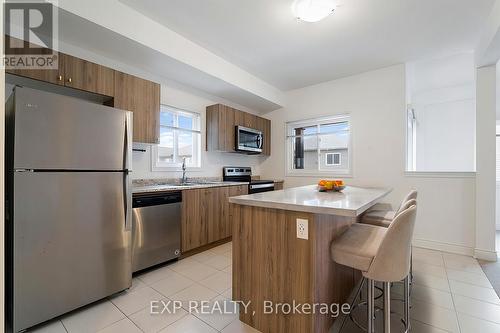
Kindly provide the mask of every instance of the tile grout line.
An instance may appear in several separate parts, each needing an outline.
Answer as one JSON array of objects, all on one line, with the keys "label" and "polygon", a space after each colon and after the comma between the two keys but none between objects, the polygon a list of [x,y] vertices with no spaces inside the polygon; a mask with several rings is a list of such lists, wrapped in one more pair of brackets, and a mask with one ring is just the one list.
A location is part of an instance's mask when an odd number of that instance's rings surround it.
[{"label": "tile grout line", "polygon": [[[106,301],[111,303],[118,311],[124,315],[124,318],[121,318],[105,326],[98,329],[97,332],[109,327],[113,325],[126,318],[128,317],[113,303],[107,298],[105,298]],[[63,325],[64,327],[64,324]]]},{"label": "tile grout line", "polygon": [[[462,312],[463,311],[458,311],[456,307],[454,298],[457,296],[463,297],[471,300],[488,304],[496,306],[500,306],[499,304],[497,304],[482,300],[473,298],[465,295],[457,294],[451,291],[451,287],[449,284],[450,288],[450,293],[452,297],[452,300],[460,331],[462,330],[461,328],[460,321],[458,318],[459,313],[478,320],[483,321],[497,325],[500,325],[499,323],[486,319],[478,317],[474,315]],[[461,283],[470,285],[475,287],[479,287],[487,289],[491,289],[486,287],[478,286],[465,282],[455,280],[451,278],[451,281],[456,281]],[[455,269],[450,267],[450,269],[457,271],[474,274],[481,275],[477,273],[464,270]],[[445,269],[446,274],[448,282],[448,285],[450,280],[448,276],[448,271]],[[423,286],[429,288],[436,290],[440,290],[431,287]]]},{"label": "tile grout line", "polygon": [[441,330],[445,332],[451,333],[455,333],[454,332],[441,328],[434,326],[428,323],[426,323],[420,320],[415,319],[411,319],[410,317],[410,322],[413,321],[417,322],[424,325],[429,326],[433,328],[435,328],[439,330]]},{"label": "tile grout line", "polygon": [[[474,315],[459,311],[457,311],[457,315],[459,313],[464,315],[478,320],[481,321],[494,324],[498,326],[500,326],[500,323],[496,322],[486,319],[478,317]],[[468,298],[469,297],[463,296],[462,297]],[[458,295],[460,296],[462,295]]]},{"label": "tile grout line", "polygon": [[61,324],[66,332],[69,333],[68,329],[66,327],[61,319],[58,320],[62,323]]},{"label": "tile grout line", "polygon": [[448,283],[448,287],[450,288],[450,292],[453,305],[454,309],[455,317],[458,325],[459,331],[460,332],[462,332],[462,330],[459,318],[458,317],[458,312],[455,303],[454,294],[452,291],[449,278],[448,275],[448,273],[446,269],[446,265],[444,261],[444,257],[442,252],[441,251],[441,255],[443,259],[443,263],[445,264],[445,271],[446,279]]}]

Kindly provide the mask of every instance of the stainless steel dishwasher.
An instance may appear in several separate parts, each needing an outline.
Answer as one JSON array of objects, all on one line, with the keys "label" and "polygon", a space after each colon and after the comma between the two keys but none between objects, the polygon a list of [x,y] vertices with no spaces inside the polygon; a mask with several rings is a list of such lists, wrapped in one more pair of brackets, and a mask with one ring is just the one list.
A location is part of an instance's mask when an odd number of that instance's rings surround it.
[{"label": "stainless steel dishwasher", "polygon": [[132,235],[133,239],[132,256],[132,270],[135,272],[179,257],[180,253],[181,208],[182,200],[182,192],[169,192],[165,193],[151,194],[134,196],[133,201],[133,216]]}]

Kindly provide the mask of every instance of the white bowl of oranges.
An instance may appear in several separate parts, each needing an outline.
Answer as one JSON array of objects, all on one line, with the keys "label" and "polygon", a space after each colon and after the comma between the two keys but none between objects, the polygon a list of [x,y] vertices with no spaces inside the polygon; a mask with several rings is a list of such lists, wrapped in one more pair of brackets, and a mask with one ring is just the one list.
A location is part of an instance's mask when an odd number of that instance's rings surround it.
[{"label": "white bowl of oranges", "polygon": [[320,180],[318,183],[318,190],[321,192],[331,191],[335,191],[339,192],[345,189],[345,184],[343,180]]}]

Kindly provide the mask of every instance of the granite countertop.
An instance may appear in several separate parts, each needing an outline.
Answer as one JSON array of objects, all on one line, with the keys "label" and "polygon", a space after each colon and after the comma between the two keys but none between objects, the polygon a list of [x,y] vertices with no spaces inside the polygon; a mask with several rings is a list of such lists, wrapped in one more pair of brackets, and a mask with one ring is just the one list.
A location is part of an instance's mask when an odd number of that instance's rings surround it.
[{"label": "granite countertop", "polygon": [[358,216],[371,207],[387,194],[391,192],[391,189],[381,188],[367,188],[348,186],[341,192],[319,192],[316,185],[311,185],[307,186],[291,188],[280,191],[258,193],[228,198],[231,203],[243,205],[296,211],[344,216],[354,217]]},{"label": "granite countertop", "polygon": [[243,185],[248,185],[248,182],[227,182],[221,181],[219,182],[216,181],[212,182],[208,182],[204,183],[202,182],[184,185],[168,184],[139,184],[135,183],[132,187],[132,193],[135,194],[142,193],[161,192],[178,191],[183,190],[203,188],[218,187],[234,186]]}]

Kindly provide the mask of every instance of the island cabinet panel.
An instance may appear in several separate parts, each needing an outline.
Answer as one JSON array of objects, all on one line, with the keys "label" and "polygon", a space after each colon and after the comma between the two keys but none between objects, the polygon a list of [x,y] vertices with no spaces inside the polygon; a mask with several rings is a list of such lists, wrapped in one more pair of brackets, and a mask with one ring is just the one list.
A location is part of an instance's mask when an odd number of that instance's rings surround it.
[{"label": "island cabinet panel", "polygon": [[75,57],[68,55],[63,55],[64,71],[64,85],[73,88],[95,93],[108,96],[114,96],[114,92],[115,88],[114,83],[114,75],[115,71],[113,69],[100,65]]},{"label": "island cabinet panel", "polygon": [[[281,210],[232,204],[233,216],[233,300],[251,302],[247,312],[240,308],[240,320],[262,332],[284,333],[289,332],[328,332],[334,320],[330,314],[286,314],[281,311],[268,314],[264,313],[264,301],[269,301],[273,304],[287,303],[293,306],[293,302],[304,304],[327,303],[325,304],[344,303],[359,277],[353,269],[335,264],[330,258],[330,245],[332,240],[355,222],[355,218]],[[309,240],[296,238],[296,218],[309,220]]]},{"label": "island cabinet panel", "polygon": [[115,71],[114,82],[115,95],[114,96],[114,107],[133,112],[133,141],[144,143],[159,143],[160,131],[160,85],[156,83],[146,80],[121,72]]},{"label": "island cabinet panel", "polygon": [[206,135],[206,151],[235,152],[235,126],[241,126],[260,130],[263,134],[263,150],[262,154],[266,155],[270,155],[271,121],[247,112],[244,112],[222,104],[217,104],[206,107],[206,126],[207,130]]},{"label": "island cabinet panel", "polygon": [[183,252],[189,251],[208,244],[213,243],[231,237],[232,233],[232,215],[228,198],[232,196],[247,194],[247,185],[239,186],[216,187],[201,189],[192,189],[183,191],[181,234],[181,246]]}]

